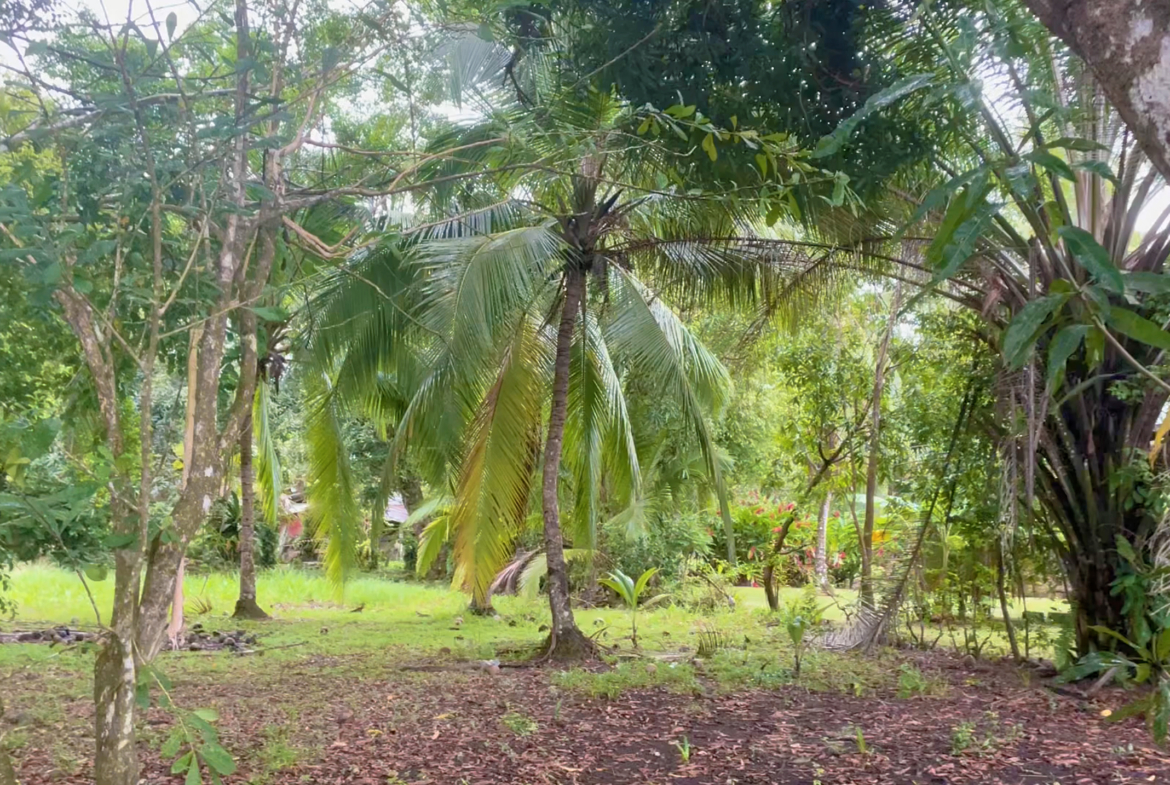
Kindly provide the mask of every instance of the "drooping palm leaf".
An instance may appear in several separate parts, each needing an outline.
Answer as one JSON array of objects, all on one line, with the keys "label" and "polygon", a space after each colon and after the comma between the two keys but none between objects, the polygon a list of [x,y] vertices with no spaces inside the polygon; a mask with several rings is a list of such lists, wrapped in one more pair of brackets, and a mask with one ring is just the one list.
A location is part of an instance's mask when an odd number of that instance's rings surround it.
[{"label": "drooping palm leaf", "polygon": [[277,527],[280,504],[281,480],[281,467],[270,422],[270,397],[269,386],[263,382],[257,385],[253,409],[253,418],[254,438],[256,446],[256,483],[259,489],[259,497],[265,521],[272,527]]}]

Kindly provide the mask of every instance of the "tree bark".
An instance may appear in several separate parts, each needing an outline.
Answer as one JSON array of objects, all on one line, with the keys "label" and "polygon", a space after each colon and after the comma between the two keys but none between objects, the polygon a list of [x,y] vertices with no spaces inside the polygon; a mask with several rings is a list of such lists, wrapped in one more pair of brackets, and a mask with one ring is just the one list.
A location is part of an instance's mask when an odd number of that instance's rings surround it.
[{"label": "tree bark", "polygon": [[997,591],[1006,632],[1013,658],[1017,662],[1021,660],[1020,652],[1013,624],[1010,617],[1008,600],[1006,591],[1005,564],[1002,541],[997,544],[996,556],[997,560]]},{"label": "tree bark", "polygon": [[880,462],[880,441],[881,407],[889,345],[896,322],[901,298],[900,283],[895,290],[885,333],[879,351],[875,367],[875,377],[871,407],[871,428],[866,480],[866,501],[861,546],[861,601],[866,607],[875,608],[873,585],[873,537],[876,514],[877,475]]},{"label": "tree bark", "polygon": [[1170,178],[1170,4],[1145,0],[1023,0],[1048,29],[1063,40],[1088,66],[1110,102],[1117,110],[1152,163],[1164,177]]},{"label": "tree bark", "polygon": [[542,479],[542,506],[549,600],[552,619],[549,642],[549,653],[560,659],[575,659],[592,653],[592,645],[577,626],[570,606],[568,575],[563,549],[563,538],[559,520],[558,485],[567,408],[572,338],[584,292],[585,278],[580,270],[569,268],[565,280],[565,297],[557,336],[549,427],[545,449]]},{"label": "tree bark", "polygon": [[240,467],[241,499],[239,529],[240,573],[239,596],[232,617],[262,620],[270,618],[258,605],[256,597],[256,580],[254,550],[255,499],[253,463],[253,432],[251,415],[246,415],[241,431],[239,448],[240,452]]},{"label": "tree bark", "polygon": [[827,529],[833,492],[827,491],[822,504],[821,512],[818,522],[816,551],[815,556],[815,575],[818,588],[823,590],[828,588],[827,535]]},{"label": "tree bark", "polygon": [[779,610],[779,602],[778,593],[774,581],[774,560],[781,552],[787,536],[795,520],[796,511],[788,513],[773,542],[771,552],[763,570],[762,577],[766,597],[770,610],[774,612]]}]

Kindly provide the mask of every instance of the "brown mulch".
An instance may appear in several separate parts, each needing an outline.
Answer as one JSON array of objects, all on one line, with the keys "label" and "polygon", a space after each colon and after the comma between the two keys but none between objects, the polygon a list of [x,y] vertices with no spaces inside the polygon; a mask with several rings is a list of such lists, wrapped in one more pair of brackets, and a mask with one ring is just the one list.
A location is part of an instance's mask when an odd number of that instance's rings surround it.
[{"label": "brown mulch", "polygon": [[[1100,713],[1127,701],[1127,694],[1109,689],[1090,702],[1054,693],[1035,678],[1024,680],[1013,667],[980,665],[975,671],[953,658],[932,654],[928,666],[949,685],[945,695],[899,699],[891,694],[848,695],[809,692],[799,686],[726,694],[681,695],[657,689],[629,692],[614,699],[594,699],[553,686],[548,668],[504,668],[499,674],[464,670],[406,673],[395,667],[373,677],[342,681],[307,662],[248,697],[237,689],[208,692],[191,686],[192,693],[214,698],[219,705],[221,734],[242,765],[230,782],[247,782],[263,773],[250,754],[275,724],[291,722],[320,747],[319,754],[292,766],[265,773],[263,782],[274,784],[381,785],[404,783],[581,783],[683,783],[829,785],[905,783],[948,785],[972,783],[1170,783],[1170,754],[1154,748],[1139,721],[1106,724]],[[291,719],[270,698],[286,688],[312,697],[312,706]],[[34,750],[20,750],[17,757],[27,785],[49,780],[36,778],[48,762]],[[148,783],[181,782],[153,752],[144,752]],[[957,752],[955,730],[966,728],[970,745]],[[685,738],[692,747],[686,763],[677,745]],[[147,724],[166,722],[152,710]],[[84,782],[82,774],[52,781]]]}]

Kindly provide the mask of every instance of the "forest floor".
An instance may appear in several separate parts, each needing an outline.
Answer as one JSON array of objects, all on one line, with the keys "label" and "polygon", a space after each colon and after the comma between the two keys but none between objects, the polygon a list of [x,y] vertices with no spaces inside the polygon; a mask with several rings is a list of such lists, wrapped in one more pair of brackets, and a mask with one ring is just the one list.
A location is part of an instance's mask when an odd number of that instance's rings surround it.
[{"label": "forest floor", "polygon": [[[1170,783],[1170,755],[1154,747],[1138,719],[1112,725],[1103,718],[1133,696],[1108,688],[1089,701],[1058,691],[1033,668],[968,659],[952,653],[885,650],[872,656],[809,652],[797,678],[783,630],[767,613],[750,609],[699,616],[671,608],[639,615],[640,653],[632,652],[627,615],[615,610],[581,611],[580,623],[611,650],[605,660],[571,670],[508,661],[540,643],[542,610],[537,602],[501,597],[498,619],[463,615],[464,598],[442,589],[365,578],[348,589],[345,605],[329,602],[319,579],[302,575],[270,575],[260,585],[261,598],[274,598],[273,621],[240,625],[219,615],[229,604],[231,578],[216,576],[201,585],[211,611],[190,621],[210,630],[245,630],[260,637],[249,654],[218,651],[166,653],[156,661],[177,707],[214,711],[220,739],[239,767],[227,783],[397,785],[404,783],[963,783]],[[84,648],[30,644],[0,644],[0,688],[8,713],[0,728],[24,784],[89,782],[92,749],[92,652]],[[138,729],[145,777],[149,783],[184,782],[161,751],[176,725],[176,712],[158,707],[158,690]],[[34,629],[44,622],[67,623],[85,600],[60,589],[56,603],[40,601],[36,582],[57,580],[39,572],[16,575],[26,612],[0,630]],[[694,655],[701,640],[718,640],[719,650],[700,659]],[[504,661],[498,670],[482,661],[498,656]]]}]

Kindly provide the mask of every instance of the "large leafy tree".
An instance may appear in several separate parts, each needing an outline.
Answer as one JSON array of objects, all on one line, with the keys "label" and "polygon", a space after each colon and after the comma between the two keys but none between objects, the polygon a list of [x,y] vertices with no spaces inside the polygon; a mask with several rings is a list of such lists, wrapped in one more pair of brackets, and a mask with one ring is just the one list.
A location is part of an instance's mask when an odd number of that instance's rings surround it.
[{"label": "large leafy tree", "polygon": [[[69,325],[99,414],[100,447],[89,470],[104,484],[114,558],[115,599],[109,629],[95,663],[95,780],[103,785],[138,781],[134,721],[138,675],[165,643],[168,606],[186,547],[220,493],[227,461],[254,405],[258,363],[257,322],[284,233],[301,227],[290,218],[313,206],[388,188],[390,180],[363,170],[360,188],[335,168],[325,180],[305,150],[331,96],[351,85],[350,76],[384,47],[380,18],[338,19],[325,10],[278,3],[256,7],[239,0],[180,29],[178,18],[143,3],[127,21],[111,24],[83,14],[81,24],[53,26],[35,36],[22,29],[4,37],[23,67],[5,89],[23,125],[3,139],[4,148],[46,157],[52,162],[0,187],[3,262]],[[157,454],[171,454],[157,427],[156,388],[168,367],[189,369],[187,433],[182,478],[171,478]],[[234,380],[223,371],[237,341],[240,373]],[[189,778],[198,777],[200,763],[192,758]]]},{"label": "large leafy tree", "polygon": [[[1145,620],[1127,618],[1121,597],[1111,592],[1129,546],[1146,555],[1163,510],[1157,481],[1146,458],[1170,390],[1160,372],[1170,340],[1163,327],[1167,280],[1164,269],[1170,238],[1164,215],[1146,232],[1138,233],[1139,216],[1163,181],[1105,98],[1092,75],[1036,22],[1012,6],[1000,11],[990,6],[978,17],[925,12],[908,20],[905,32],[889,42],[889,53],[922,71],[904,85],[951,111],[957,140],[936,162],[936,187],[925,190],[920,203],[902,202],[902,232],[889,238],[890,270],[975,311],[996,337],[1005,361],[996,384],[1003,420],[1002,448],[1006,465],[1019,482],[1006,484],[1003,503],[1009,535],[1019,520],[1032,518],[1050,530],[1073,589],[1078,645],[1083,652],[1098,643],[1095,626],[1149,635]],[[904,191],[893,190],[887,205],[892,216]],[[825,143],[846,142],[846,125]]]}]

